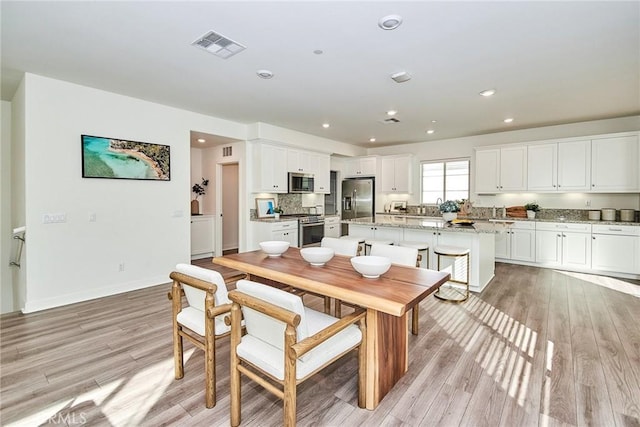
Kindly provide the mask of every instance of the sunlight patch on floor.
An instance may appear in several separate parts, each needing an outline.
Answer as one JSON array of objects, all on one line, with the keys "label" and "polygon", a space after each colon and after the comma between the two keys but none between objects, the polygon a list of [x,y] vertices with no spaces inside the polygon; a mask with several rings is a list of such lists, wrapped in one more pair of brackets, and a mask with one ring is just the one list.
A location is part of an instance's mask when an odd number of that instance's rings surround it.
[{"label": "sunlight patch on floor", "polygon": [[[479,340],[484,342],[480,349],[476,349],[475,361],[479,364],[486,374],[492,377],[509,396],[515,399],[518,405],[524,406],[530,381],[538,333],[520,322],[474,295],[470,295],[469,300],[462,306],[457,306],[441,304],[436,307],[432,314],[437,323],[467,352],[473,351]],[[463,308],[468,315],[461,315],[460,308]]]},{"label": "sunlight patch on floor", "polygon": [[621,292],[635,297],[640,299],[640,285],[628,282],[623,279],[616,278],[605,276],[601,276],[589,274],[565,271],[554,270],[554,272],[558,273],[606,288]]}]

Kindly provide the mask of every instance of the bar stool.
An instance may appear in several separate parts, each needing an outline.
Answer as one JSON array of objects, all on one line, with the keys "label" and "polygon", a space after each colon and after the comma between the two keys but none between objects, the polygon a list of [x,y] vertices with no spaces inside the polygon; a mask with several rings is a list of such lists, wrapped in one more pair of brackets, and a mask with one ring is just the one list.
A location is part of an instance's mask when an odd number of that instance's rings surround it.
[{"label": "bar stool", "polygon": [[342,239],[358,240],[358,251],[356,255],[361,255],[364,250],[364,248],[365,238],[361,237],[346,235],[339,237]]},{"label": "bar stool", "polygon": [[461,247],[449,246],[436,246],[433,253],[437,255],[437,269],[440,271],[441,257],[450,257],[456,259],[464,257],[466,258],[466,281],[451,279],[446,283],[460,283],[465,285],[465,291],[463,292],[456,287],[451,286],[447,287],[446,293],[440,286],[434,294],[435,297],[441,300],[449,302],[458,303],[466,301],[469,297],[469,281],[470,259],[470,249]]},{"label": "bar stool", "polygon": [[[400,241],[397,246],[414,248],[418,250],[418,263],[417,267],[429,268],[429,245],[423,242],[411,241]],[[426,259],[426,263],[421,262],[424,259]],[[423,255],[424,254],[427,256],[423,257]]]},{"label": "bar stool", "polygon": [[371,248],[372,244],[381,245],[392,245],[395,243],[394,242],[390,240],[370,239],[366,239],[364,243],[365,253],[363,254],[367,255],[367,247],[369,250],[369,254],[371,250]]}]

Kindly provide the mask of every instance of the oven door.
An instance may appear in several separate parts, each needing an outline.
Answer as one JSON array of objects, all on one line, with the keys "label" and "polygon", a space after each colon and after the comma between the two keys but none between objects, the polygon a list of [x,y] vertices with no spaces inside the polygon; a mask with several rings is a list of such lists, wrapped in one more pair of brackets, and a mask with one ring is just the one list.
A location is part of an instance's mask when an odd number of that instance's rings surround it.
[{"label": "oven door", "polygon": [[324,236],[324,222],[317,222],[315,223],[308,223],[300,224],[299,231],[299,247],[320,246],[321,241]]}]

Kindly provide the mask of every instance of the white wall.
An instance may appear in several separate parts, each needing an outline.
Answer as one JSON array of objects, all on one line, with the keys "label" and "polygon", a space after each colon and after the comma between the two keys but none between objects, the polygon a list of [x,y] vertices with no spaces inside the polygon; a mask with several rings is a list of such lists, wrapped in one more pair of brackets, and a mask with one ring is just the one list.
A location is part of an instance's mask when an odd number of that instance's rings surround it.
[{"label": "white wall", "polygon": [[11,189],[11,135],[11,103],[2,100],[1,104],[0,147],[0,263],[0,313],[14,312],[17,308],[14,299],[13,282],[11,269],[17,267],[10,267],[9,264],[13,257],[12,244]]},{"label": "white wall", "polygon": [[[239,139],[245,139],[246,126],[136,99],[34,75],[27,74],[23,83],[25,87],[25,199],[27,234],[26,257],[29,261],[26,271],[26,300],[22,310],[28,312],[167,282],[169,273],[177,262],[188,262],[190,258],[189,208],[191,196],[190,152],[189,137],[192,129]],[[82,179],[81,174],[80,134],[87,134],[171,145],[171,181],[156,181],[97,179]],[[42,216],[48,213],[66,213],[67,223],[43,224]],[[97,222],[89,222],[89,216],[96,213]],[[123,263],[125,271],[118,271]]]},{"label": "white wall", "polygon": [[[11,116],[12,120],[11,131],[11,195],[11,221],[12,229],[26,225],[26,203],[25,150],[26,127],[25,114],[25,84],[22,80],[11,102],[12,106]],[[12,284],[14,305],[12,312],[22,308],[26,299],[26,282],[28,262],[26,255],[29,244],[29,229],[25,236],[27,240],[24,246],[20,269],[12,268]]]},{"label": "white wall", "polygon": [[[640,116],[629,117],[534,128],[474,136],[368,149],[368,154],[388,155],[409,153],[415,155],[415,168],[412,195],[380,195],[376,201],[376,211],[382,211],[384,204],[394,200],[407,200],[409,204],[419,204],[420,198],[419,161],[467,157],[471,159],[472,176],[471,183],[473,192],[474,156],[473,158],[474,147],[583,136],[640,130]],[[471,195],[474,206],[483,207],[520,205],[533,200],[538,201],[543,208],[588,209],[599,209],[604,207],[640,209],[640,195],[636,193],[628,194],[566,193],[561,194],[529,193],[519,193],[521,194]],[[586,206],[589,201],[590,207]]]}]

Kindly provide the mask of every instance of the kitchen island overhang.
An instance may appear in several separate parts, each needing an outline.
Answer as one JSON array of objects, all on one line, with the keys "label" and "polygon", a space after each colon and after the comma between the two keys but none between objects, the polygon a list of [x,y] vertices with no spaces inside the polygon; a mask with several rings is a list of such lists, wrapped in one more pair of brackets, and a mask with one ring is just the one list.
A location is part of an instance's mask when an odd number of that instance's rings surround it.
[{"label": "kitchen island overhang", "polygon": [[[508,232],[511,224],[507,222],[492,222],[479,220],[470,225],[457,225],[446,222],[440,218],[419,217],[377,214],[374,218],[363,218],[351,220],[343,220],[342,224],[349,224],[349,235],[368,239],[383,238],[387,240],[393,240],[395,244],[403,241],[423,242],[429,245],[429,251],[430,269],[437,269],[437,258],[433,252],[434,247],[438,245],[458,246],[468,248],[470,252],[470,269],[469,273],[470,287],[471,292],[482,292],[494,277],[495,271],[495,234]],[[465,260],[443,259],[440,267],[452,273],[452,277],[464,277],[466,273],[466,266],[460,264]]]}]

